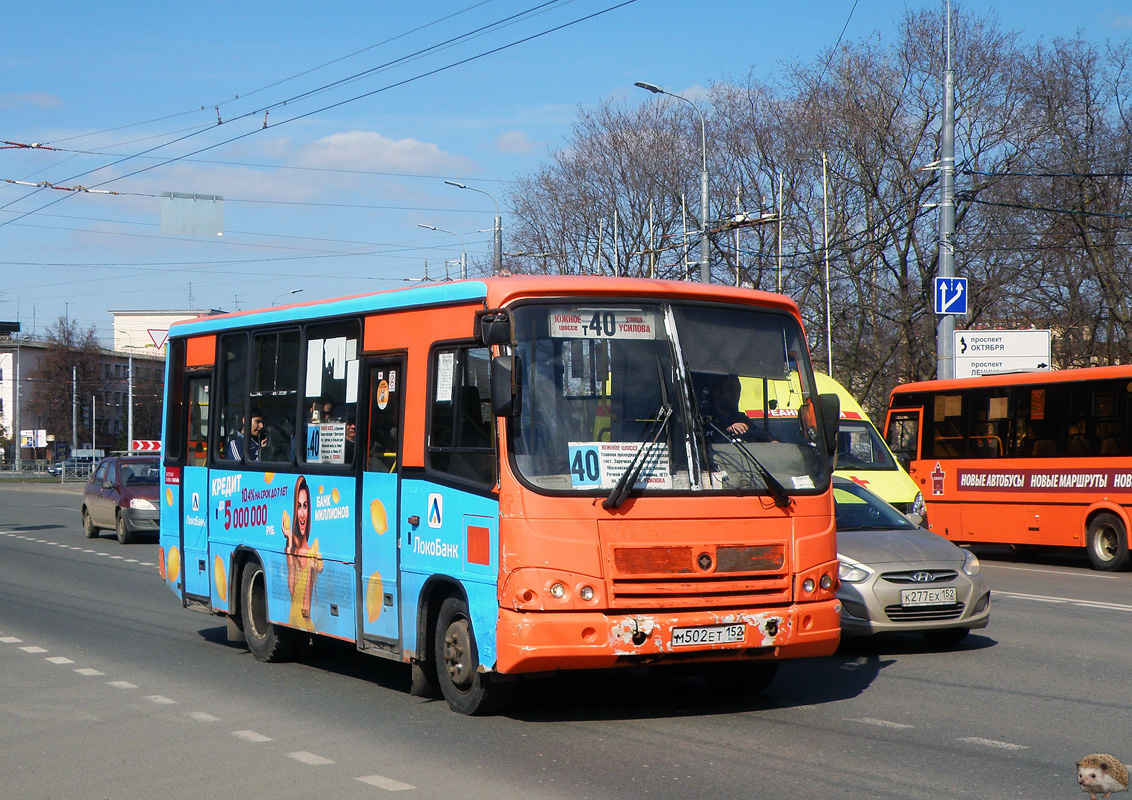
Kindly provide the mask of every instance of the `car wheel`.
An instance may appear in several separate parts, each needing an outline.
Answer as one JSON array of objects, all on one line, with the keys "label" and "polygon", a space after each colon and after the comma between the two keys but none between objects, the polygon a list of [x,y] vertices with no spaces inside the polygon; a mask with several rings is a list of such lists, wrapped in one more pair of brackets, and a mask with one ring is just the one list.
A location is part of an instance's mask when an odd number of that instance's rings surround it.
[{"label": "car wheel", "polygon": [[970,634],[970,629],[964,628],[951,628],[947,629],[943,629],[924,631],[923,636],[932,644],[944,646],[951,646],[956,645],[963,641]]},{"label": "car wheel", "polygon": [[452,710],[465,715],[481,715],[493,713],[504,707],[512,699],[514,683],[497,681],[479,669],[478,651],[467,607],[463,601],[455,597],[447,597],[441,605],[434,633],[433,662],[441,692]]},{"label": "car wheel", "polygon": [[134,541],[134,534],[128,527],[125,515],[120,512],[116,516],[116,532],[118,542],[123,545],[129,544]]},{"label": "car wheel", "polygon": [[705,681],[713,690],[731,695],[751,695],[759,693],[768,688],[776,676],[779,666],[778,661],[743,661],[737,662],[710,663],[701,666],[701,674]]},{"label": "car wheel", "polygon": [[99,534],[99,528],[94,525],[87,509],[84,507],[82,510],[82,522],[84,533],[87,538],[96,538]]},{"label": "car wheel", "polygon": [[241,612],[244,636],[249,650],[257,660],[267,662],[280,662],[292,658],[300,643],[299,634],[293,629],[271,623],[268,618],[267,599],[264,570],[257,562],[245,566],[241,588]]},{"label": "car wheel", "polygon": [[1127,568],[1130,560],[1129,546],[1125,526],[1119,517],[1111,513],[1100,513],[1089,524],[1086,536],[1086,547],[1091,564],[1095,569],[1105,571],[1118,571]]}]

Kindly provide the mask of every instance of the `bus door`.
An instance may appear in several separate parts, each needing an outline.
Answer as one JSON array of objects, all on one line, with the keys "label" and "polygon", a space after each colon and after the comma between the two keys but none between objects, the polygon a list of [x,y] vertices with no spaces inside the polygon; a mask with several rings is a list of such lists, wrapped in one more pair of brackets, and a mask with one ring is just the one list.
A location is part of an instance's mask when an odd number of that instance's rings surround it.
[{"label": "bus door", "polygon": [[398,525],[403,415],[404,357],[396,356],[368,360],[368,418],[366,447],[363,453],[362,494],[358,517],[360,528],[359,560],[360,600],[360,627],[359,646],[365,648],[365,640],[400,643]]},{"label": "bus door", "polygon": [[184,579],[182,600],[190,595],[207,599],[210,595],[208,561],[208,526],[209,514],[208,459],[207,444],[208,440],[210,376],[206,375],[188,377],[189,429],[187,433],[187,450],[181,484],[181,519],[179,550],[182,555],[181,564]]}]

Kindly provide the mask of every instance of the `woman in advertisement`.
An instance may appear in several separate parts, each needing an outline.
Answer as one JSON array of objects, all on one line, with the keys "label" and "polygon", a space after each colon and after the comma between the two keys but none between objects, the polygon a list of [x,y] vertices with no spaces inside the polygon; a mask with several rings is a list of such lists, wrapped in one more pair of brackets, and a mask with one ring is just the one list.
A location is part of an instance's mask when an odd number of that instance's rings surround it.
[{"label": "woman in advertisement", "polygon": [[310,535],[312,516],[310,491],[305,477],[299,476],[294,491],[294,512],[292,520],[287,520],[284,514],[283,533],[286,540],[285,551],[288,574],[288,585],[291,597],[290,625],[313,632],[311,612],[313,594],[316,575],[322,571],[323,566],[317,539],[311,540]]}]

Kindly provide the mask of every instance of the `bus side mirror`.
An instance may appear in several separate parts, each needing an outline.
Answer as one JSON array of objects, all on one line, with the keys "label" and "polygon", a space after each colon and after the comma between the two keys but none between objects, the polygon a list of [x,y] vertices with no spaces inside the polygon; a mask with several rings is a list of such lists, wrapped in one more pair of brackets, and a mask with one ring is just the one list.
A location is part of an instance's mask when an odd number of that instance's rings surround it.
[{"label": "bus side mirror", "polygon": [[510,313],[504,309],[493,309],[476,311],[476,334],[480,342],[485,345],[501,345],[512,344],[512,323]]},{"label": "bus side mirror", "polygon": [[821,394],[818,398],[821,411],[828,454],[831,457],[835,455],[837,450],[837,440],[840,417],[840,400],[836,394]]},{"label": "bus side mirror", "polygon": [[490,380],[492,411],[495,416],[510,417],[517,416],[521,407],[521,384],[520,380],[521,368],[520,358],[516,355],[497,356],[492,359]]}]

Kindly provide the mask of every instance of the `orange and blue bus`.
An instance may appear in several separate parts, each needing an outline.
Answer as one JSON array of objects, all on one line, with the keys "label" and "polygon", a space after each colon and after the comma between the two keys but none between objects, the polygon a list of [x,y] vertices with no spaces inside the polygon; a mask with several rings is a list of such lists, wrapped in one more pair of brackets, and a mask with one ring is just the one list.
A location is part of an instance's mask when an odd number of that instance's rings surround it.
[{"label": "orange and blue bus", "polygon": [[957,542],[1004,543],[1022,548],[1053,547],[1084,548],[1093,566],[1101,570],[1121,570],[1130,564],[1128,536],[1132,503],[1132,366],[1116,366],[1043,372],[986,375],[972,378],[920,382],[898,386],[891,392],[885,432],[887,442],[922,489],[931,530]]},{"label": "orange and blue bus", "polygon": [[[284,661],[317,635],[350,642],[365,653],[410,664],[413,694],[443,696],[456,712],[486,713],[506,702],[518,676],[564,670],[679,664],[736,691],[764,688],[781,660],[832,653],[840,640],[830,470],[838,414],[836,397],[818,395],[797,306],[782,296],[714,285],[633,279],[517,276],[420,285],[393,291],[209,317],[173,325],[169,334],[159,571],[182,605],[221,616],[259,661]],[[798,388],[799,414],[768,420],[748,437],[730,432],[703,406],[720,380],[760,381],[766,396],[787,382]]]}]

